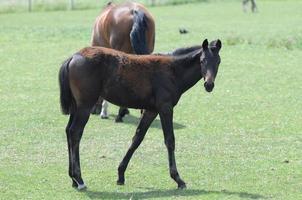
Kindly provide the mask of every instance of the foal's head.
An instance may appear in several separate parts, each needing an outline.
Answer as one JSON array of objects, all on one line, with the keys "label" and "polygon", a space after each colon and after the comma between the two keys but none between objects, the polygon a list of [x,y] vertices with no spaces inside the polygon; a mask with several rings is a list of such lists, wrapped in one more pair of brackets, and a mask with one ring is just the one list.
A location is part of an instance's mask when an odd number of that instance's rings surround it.
[{"label": "foal's head", "polygon": [[213,90],[214,86],[214,82],[217,74],[220,61],[219,51],[220,51],[222,45],[220,39],[213,41],[209,44],[207,39],[206,38],[203,42],[200,57],[200,61],[202,77],[204,78],[204,85],[205,89],[207,92],[211,92]]}]

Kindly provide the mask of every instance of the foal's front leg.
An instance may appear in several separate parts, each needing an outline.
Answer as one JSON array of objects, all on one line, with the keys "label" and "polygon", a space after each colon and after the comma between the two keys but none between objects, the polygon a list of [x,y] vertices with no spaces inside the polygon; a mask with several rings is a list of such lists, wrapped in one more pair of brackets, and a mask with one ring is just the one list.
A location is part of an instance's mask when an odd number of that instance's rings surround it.
[{"label": "foal's front leg", "polygon": [[169,165],[171,178],[175,180],[178,184],[178,188],[182,189],[186,188],[186,184],[185,183],[180,177],[176,166],[176,162],[174,153],[175,149],[175,141],[173,127],[173,107],[170,105],[164,105],[163,107],[162,105],[159,113],[161,121],[163,131],[164,135],[165,144],[167,148],[168,152]]},{"label": "foal's front leg", "polygon": [[132,140],[132,143],[126,154],[123,159],[118,168],[118,177],[117,184],[119,185],[123,185],[125,180],[124,175],[125,171],[132,156],[135,151],[139,146],[143,140],[146,133],[149,127],[155,118],[156,118],[157,114],[156,112],[146,111],[146,109],[143,113],[135,134]]}]

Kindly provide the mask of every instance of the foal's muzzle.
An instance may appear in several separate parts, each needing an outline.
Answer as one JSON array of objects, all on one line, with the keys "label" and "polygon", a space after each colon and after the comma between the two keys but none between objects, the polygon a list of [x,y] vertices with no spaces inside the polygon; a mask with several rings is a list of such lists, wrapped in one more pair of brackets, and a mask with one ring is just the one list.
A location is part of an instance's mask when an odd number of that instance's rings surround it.
[{"label": "foal's muzzle", "polygon": [[205,89],[207,92],[211,92],[213,90],[214,86],[214,82],[210,82],[212,83],[205,82],[204,85]]}]

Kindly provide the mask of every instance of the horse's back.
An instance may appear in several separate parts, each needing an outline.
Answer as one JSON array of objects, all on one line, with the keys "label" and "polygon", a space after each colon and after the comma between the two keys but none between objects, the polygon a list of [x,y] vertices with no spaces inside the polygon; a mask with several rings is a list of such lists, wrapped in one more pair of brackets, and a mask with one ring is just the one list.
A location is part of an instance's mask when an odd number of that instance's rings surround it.
[{"label": "horse's back", "polygon": [[142,11],[144,14],[147,20],[146,38],[150,54],[154,48],[154,42],[155,32],[154,34],[155,27],[154,20],[152,16],[148,11],[142,4],[131,2],[127,2],[120,5],[109,4],[98,17],[95,23],[92,35],[92,46],[102,46],[117,49],[123,51],[127,53],[135,53],[132,47],[130,39],[130,33],[132,29],[134,16],[138,11]]}]

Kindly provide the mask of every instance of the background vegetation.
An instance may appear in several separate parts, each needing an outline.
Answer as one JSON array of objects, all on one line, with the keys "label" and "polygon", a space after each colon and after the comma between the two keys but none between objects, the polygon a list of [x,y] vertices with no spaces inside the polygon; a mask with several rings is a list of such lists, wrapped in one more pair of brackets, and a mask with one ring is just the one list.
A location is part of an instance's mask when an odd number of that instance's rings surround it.
[{"label": "background vegetation", "polygon": [[[139,118],[139,111],[131,110],[131,115],[125,118],[125,124],[114,124],[114,115],[108,120],[102,120],[97,116],[91,116],[81,143],[81,161],[83,177],[88,187],[87,192],[78,192],[72,188],[67,172],[68,161],[66,140],[64,130],[68,118],[60,114],[57,74],[62,61],[81,48],[89,45],[92,24],[101,7],[87,10],[0,14],[0,165],[0,199],[211,199],[302,199],[302,133],[302,113],[301,109],[302,91],[301,61],[302,53],[302,31],[301,20],[302,1],[296,1],[258,1],[259,13],[243,13],[240,1],[219,1],[171,6],[149,7],[156,20],[156,52],[165,52],[181,47],[199,44],[206,38],[210,40],[220,38],[224,44],[221,53],[222,60],[214,91],[211,95],[205,92],[201,81],[183,96],[175,110],[176,157],[180,174],[187,183],[188,189],[182,191],[176,190],[176,184],[169,178],[167,155],[159,120],[154,122],[143,143],[134,156],[126,174],[126,185],[122,187],[116,185],[117,167],[129,145]],[[178,28],[185,28],[190,32],[185,35],[179,35]],[[109,112],[116,114],[117,108],[112,105]]]},{"label": "background vegetation", "polygon": [[[64,10],[68,10],[75,9],[79,10],[86,9],[91,9],[100,8],[107,4],[110,0],[17,0],[0,0],[0,13],[13,12],[21,12],[28,11],[30,6],[31,11],[43,11]],[[205,2],[209,0],[139,0],[136,2],[140,2],[146,5],[154,6],[165,5],[170,5],[183,4],[195,2]],[[122,0],[115,0],[112,2],[122,2]]]}]

